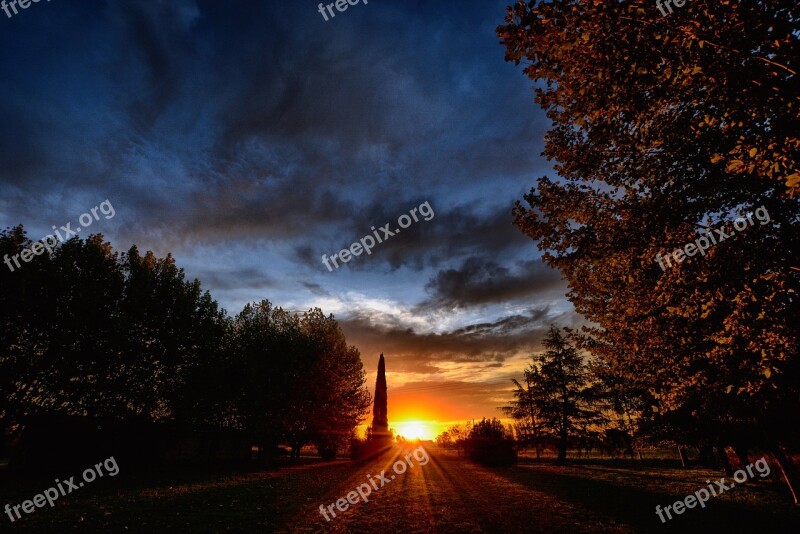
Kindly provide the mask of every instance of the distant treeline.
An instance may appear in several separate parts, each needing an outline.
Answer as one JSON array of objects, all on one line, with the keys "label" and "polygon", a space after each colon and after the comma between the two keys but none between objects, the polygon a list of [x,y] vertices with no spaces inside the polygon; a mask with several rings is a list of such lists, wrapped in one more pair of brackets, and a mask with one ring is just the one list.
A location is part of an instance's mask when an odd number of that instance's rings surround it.
[{"label": "distant treeline", "polygon": [[[595,341],[587,334],[552,326],[543,343],[545,351],[533,355],[531,364],[523,371],[523,380],[513,380],[513,400],[500,409],[515,422],[506,428],[497,419],[454,425],[436,438],[440,447],[458,449],[477,462],[508,464],[516,459],[511,449],[532,448],[538,460],[545,448],[557,452],[556,464],[566,464],[569,451],[579,457],[593,452],[614,456],[628,455],[642,459],[642,450],[671,446],[686,467],[689,447],[697,450],[700,465],[722,469],[729,475],[752,462],[754,457],[766,454],[777,467],[793,494],[800,488],[791,455],[800,445],[798,426],[792,423],[791,405],[787,403],[783,417],[764,418],[746,417],[747,411],[760,408],[730,401],[725,409],[739,408],[738,417],[720,417],[718,413],[699,408],[720,394],[713,389],[698,387],[682,399],[684,404],[670,409],[660,409],[655,387],[646,387],[655,375],[640,373],[636,375],[621,373],[609,362],[585,350]],[[762,407],[766,413],[768,407],[780,415],[779,406]]]},{"label": "distant treeline", "polygon": [[[39,461],[32,451],[56,455],[61,450],[125,446],[132,457],[201,459],[246,458],[253,449],[256,455],[275,454],[279,445],[289,445],[296,455],[302,445],[313,444],[328,458],[346,443],[371,404],[358,349],[348,345],[335,319],[316,308],[298,316],[264,301],[247,305],[238,315],[229,318],[197,280],[188,281],[171,256],[156,258],[150,251],[142,256],[134,245],[127,253],[116,253],[100,234],[82,240],[74,238],[16,270],[0,269],[0,424],[2,439],[0,455],[32,464]],[[0,232],[0,256],[16,254],[32,244],[21,226]]]}]

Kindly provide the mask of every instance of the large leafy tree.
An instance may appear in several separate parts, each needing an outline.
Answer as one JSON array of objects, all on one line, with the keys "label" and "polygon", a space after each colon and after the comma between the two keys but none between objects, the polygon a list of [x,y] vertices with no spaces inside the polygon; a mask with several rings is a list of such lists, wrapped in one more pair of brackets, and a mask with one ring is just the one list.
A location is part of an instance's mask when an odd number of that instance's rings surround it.
[{"label": "large leafy tree", "polygon": [[[134,245],[127,253],[116,254],[100,234],[84,240],[73,238],[16,269],[0,269],[0,428],[17,433],[36,415],[81,416],[100,422],[169,422],[183,433],[231,428],[245,431],[267,450],[280,443],[292,443],[296,454],[304,443],[314,442],[328,456],[348,439],[369,408],[370,400],[358,349],[348,345],[336,321],[316,308],[298,317],[265,301],[248,306],[232,321],[196,280],[190,282],[171,256],[157,258],[151,251],[142,256]],[[21,226],[0,232],[0,256],[13,256],[32,244]]]},{"label": "large leafy tree", "polygon": [[[17,424],[38,412],[116,420],[137,419],[151,421],[201,419],[198,400],[203,393],[192,389],[200,369],[209,365],[209,355],[217,351],[226,319],[208,294],[201,291],[199,281],[187,282],[171,257],[157,260],[151,252],[140,258],[135,246],[126,254],[118,255],[99,234],[83,240],[74,238],[14,270],[0,273],[0,295],[2,326],[0,342],[0,365],[3,371],[3,414],[6,422]],[[14,254],[32,245],[21,227],[0,233],[0,254]]]},{"label": "large leafy tree", "polygon": [[[557,181],[544,177],[515,210],[515,223],[545,251],[544,260],[561,270],[571,287],[570,297],[577,310],[595,324],[593,351],[636,388],[648,389],[662,413],[686,408],[724,424],[757,426],[762,444],[770,447],[786,471],[780,443],[797,443],[796,429],[787,423],[800,403],[798,348],[798,293],[800,289],[798,183],[800,20],[800,9],[794,0],[690,2],[664,18],[651,1],[559,0],[514,4],[499,31],[509,61],[526,62],[525,73],[538,82],[536,99],[553,122],[544,153],[556,162]],[[662,270],[654,258],[698,239],[714,227],[731,236],[700,254]],[[756,222],[740,234],[733,229],[734,221],[761,207],[770,215],[767,225]]]},{"label": "large leafy tree", "polygon": [[280,443],[290,443],[296,456],[303,444],[314,443],[328,457],[350,437],[369,409],[370,397],[365,385],[366,377],[357,348],[347,345],[343,334],[332,316],[324,316],[318,308],[298,316],[275,307],[267,300],[247,305],[234,321],[232,349],[235,354],[232,389],[240,426],[248,431],[263,448],[269,449]]},{"label": "large leafy tree", "polygon": [[301,319],[301,327],[314,360],[304,374],[305,384],[301,394],[294,396],[292,405],[293,425],[302,420],[309,432],[304,434],[316,444],[323,456],[330,457],[349,440],[357,426],[369,412],[371,405],[371,397],[365,385],[366,377],[359,350],[353,346],[348,346],[341,328],[331,315],[325,316],[320,309],[316,308],[305,313]]},{"label": "large leafy tree", "polygon": [[[124,390],[112,392],[103,385],[109,374],[116,375],[110,368],[117,347],[114,334],[119,313],[118,306],[124,291],[124,275],[118,267],[118,257],[98,234],[84,241],[73,239],[60,246],[53,254],[43,253],[12,271],[4,267],[0,272],[0,395],[0,416],[8,427],[18,428],[22,421],[41,412],[54,412],[73,415],[113,413],[116,402],[114,396],[124,396]],[[14,256],[32,244],[20,226],[0,233],[0,255]]]},{"label": "large leafy tree", "polygon": [[287,421],[288,399],[295,388],[301,387],[300,380],[304,364],[300,348],[301,335],[298,317],[274,306],[267,300],[247,305],[235,319],[232,328],[231,349],[233,356],[229,387],[236,413],[237,427],[246,430],[263,450],[268,450],[281,443]]}]

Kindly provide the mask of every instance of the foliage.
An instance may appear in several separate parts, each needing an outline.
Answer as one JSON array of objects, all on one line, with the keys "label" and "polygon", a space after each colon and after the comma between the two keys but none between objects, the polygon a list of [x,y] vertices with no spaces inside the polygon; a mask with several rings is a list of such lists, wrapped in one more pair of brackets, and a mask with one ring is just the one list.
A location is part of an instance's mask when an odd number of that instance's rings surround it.
[{"label": "foliage", "polygon": [[516,380],[515,400],[503,410],[513,417],[530,425],[534,446],[539,454],[542,439],[546,437],[555,438],[558,444],[558,464],[565,461],[569,444],[574,438],[586,433],[588,427],[599,424],[604,420],[594,405],[596,400],[588,368],[575,345],[575,333],[566,327],[563,332],[552,325],[544,342],[546,352],[532,356],[532,363],[525,371],[525,388]]},{"label": "foliage", "polygon": [[[170,256],[159,260],[150,251],[142,257],[135,246],[123,254],[115,253],[101,235],[92,235],[84,241],[74,238],[13,271],[0,270],[0,427],[17,435],[30,420],[45,421],[51,416],[89,419],[107,423],[167,423],[185,433],[227,429],[241,431],[261,445],[261,450],[273,450],[278,443],[290,443],[296,451],[305,443],[314,443],[326,457],[340,449],[368,410],[370,399],[358,350],[348,345],[336,321],[315,308],[299,317],[274,307],[267,301],[247,306],[231,320],[196,280],[189,282]],[[21,226],[0,232],[0,256],[16,254],[31,244]]]},{"label": "foliage", "polygon": [[502,422],[495,418],[489,419],[483,418],[482,420],[474,424],[470,430],[468,435],[468,439],[511,439],[512,436],[502,423]]},{"label": "foliage", "polygon": [[452,449],[463,450],[463,445],[466,439],[468,438],[472,428],[472,423],[469,421],[454,425],[450,427],[438,436],[435,440],[438,446],[448,449]]},{"label": "foliage", "polygon": [[464,448],[467,455],[473,461],[486,465],[502,466],[515,464],[517,460],[516,444],[510,431],[496,418],[488,419],[484,418],[472,426],[464,443]]},{"label": "foliage", "polygon": [[[800,371],[798,333],[800,267],[797,263],[800,241],[798,199],[798,71],[800,15],[796,1],[777,1],[690,3],[663,18],[650,1],[617,2],[561,0],[514,4],[499,31],[509,61],[526,61],[525,74],[537,81],[536,98],[554,124],[546,139],[545,156],[557,162],[558,181],[544,177],[514,210],[516,225],[544,251],[544,260],[561,271],[570,285],[570,298],[578,312],[592,322],[590,351],[605,362],[612,375],[642,399],[649,398],[653,414],[681,413],[695,419],[693,426],[706,431],[708,439],[728,439],[731,430],[752,427],[761,444],[774,448],[778,442],[798,443],[796,427],[787,424],[800,404]],[[712,227],[735,235],[662,271],[654,258],[693,241]],[[740,234],[731,229],[735,219],[763,206],[771,219],[766,225],[756,223]]]}]

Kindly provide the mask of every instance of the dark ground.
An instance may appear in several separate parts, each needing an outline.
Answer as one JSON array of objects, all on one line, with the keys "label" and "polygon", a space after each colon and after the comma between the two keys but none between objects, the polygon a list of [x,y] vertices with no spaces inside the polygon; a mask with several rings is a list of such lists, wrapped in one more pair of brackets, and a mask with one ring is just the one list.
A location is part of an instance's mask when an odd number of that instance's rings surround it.
[{"label": "dark ground", "polygon": [[[800,507],[791,506],[785,487],[773,479],[749,481],[708,502],[706,508],[692,508],[663,525],[655,514],[655,505],[668,505],[705,486],[705,480],[723,476],[713,470],[642,467],[634,463],[586,461],[562,468],[524,458],[516,468],[480,468],[452,453],[428,449],[430,462],[422,467],[413,459],[414,467],[370,495],[367,503],[360,502],[327,523],[318,508],[333,503],[382,470],[390,470],[400,451],[361,464],[348,461],[314,462],[267,472],[214,473],[146,473],[121,467],[115,478],[104,477],[59,500],[55,508],[43,507],[13,523],[3,513],[1,532],[356,532],[360,533],[471,532],[695,532],[800,533]],[[54,477],[68,478],[72,473],[24,477],[2,473],[0,477],[0,506],[18,504],[51,486]]]}]

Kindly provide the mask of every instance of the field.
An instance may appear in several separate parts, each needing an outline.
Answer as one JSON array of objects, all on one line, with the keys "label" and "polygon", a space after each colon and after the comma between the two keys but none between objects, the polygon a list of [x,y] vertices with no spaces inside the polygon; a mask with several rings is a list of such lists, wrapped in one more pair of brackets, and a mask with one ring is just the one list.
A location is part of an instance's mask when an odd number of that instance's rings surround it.
[{"label": "field", "polygon": [[[58,501],[55,508],[41,508],[11,525],[11,531],[30,532],[76,531],[131,532],[175,531],[185,532],[609,532],[800,532],[800,510],[790,504],[786,492],[773,472],[770,477],[746,482],[709,501],[705,508],[689,509],[663,526],[655,513],[655,505],[666,506],[707,485],[706,479],[719,479],[722,474],[709,470],[647,465],[619,461],[583,460],[564,468],[524,457],[517,467],[484,469],[448,451],[428,450],[429,462],[424,466],[413,460],[413,467],[369,495],[369,502],[359,502],[327,523],[320,513],[320,505],[330,505],[385,469],[390,476],[392,464],[411,450],[393,452],[363,464],[340,459],[332,462],[313,461],[275,471],[202,474],[127,472],[121,463],[118,477],[100,479]],[[41,477],[12,480],[9,473],[3,473],[2,503],[16,504],[48,488],[53,478]]]}]

